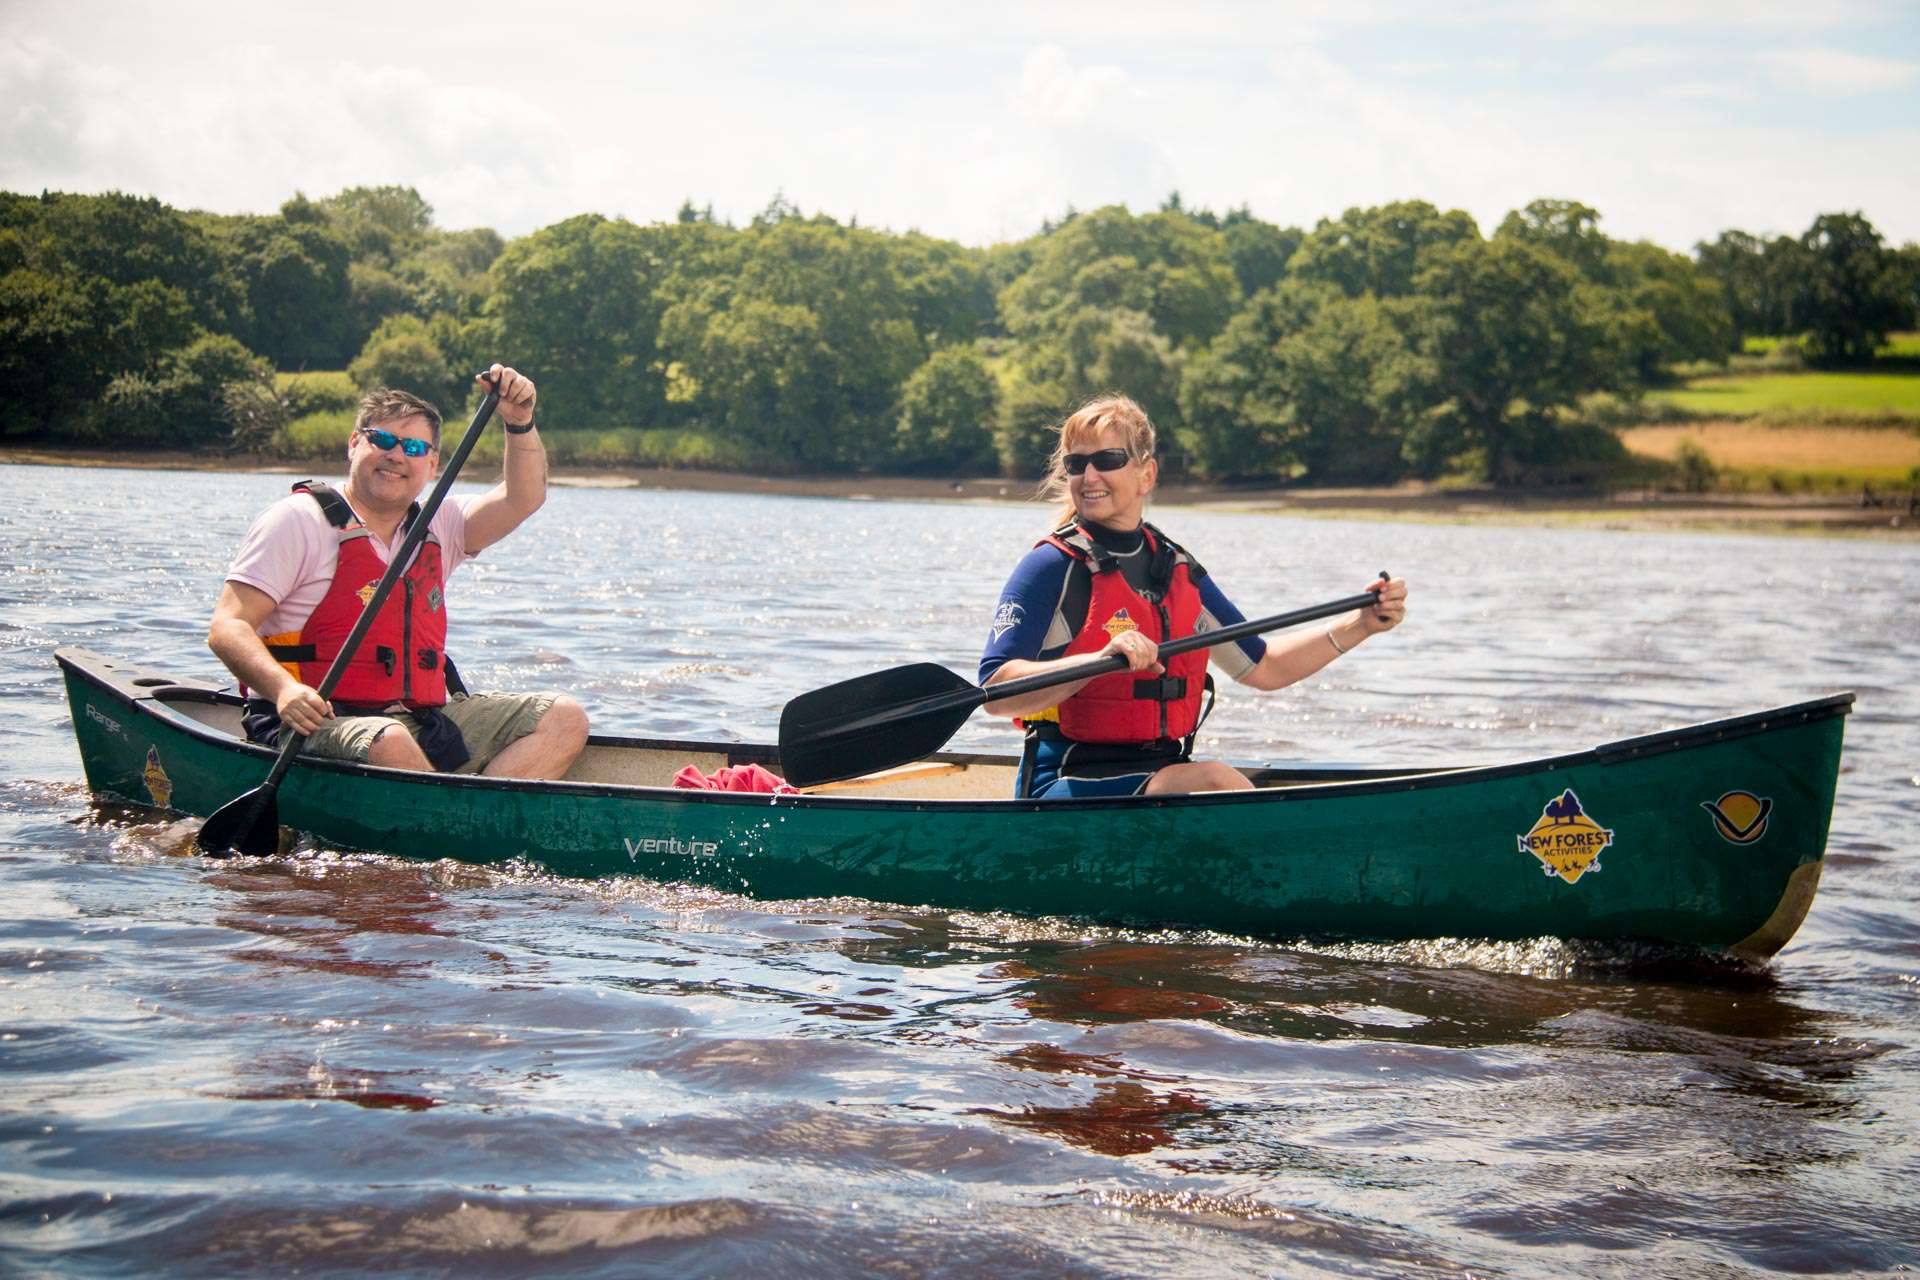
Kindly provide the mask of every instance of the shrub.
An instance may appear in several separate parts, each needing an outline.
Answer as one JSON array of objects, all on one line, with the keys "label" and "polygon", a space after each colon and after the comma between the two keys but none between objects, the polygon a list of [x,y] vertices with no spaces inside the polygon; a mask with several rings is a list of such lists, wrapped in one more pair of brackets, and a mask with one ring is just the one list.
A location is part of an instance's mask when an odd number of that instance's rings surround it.
[{"label": "shrub", "polygon": [[352,429],[355,414],[352,409],[314,412],[297,417],[280,429],[272,448],[290,458],[337,457],[344,460],[346,444]]},{"label": "shrub", "polygon": [[[542,432],[550,457],[555,463],[582,465],[624,465],[670,468],[747,469],[757,462],[749,449],[726,438],[695,429],[604,428]],[[497,433],[490,431],[481,444],[498,444]]]},{"label": "shrub", "polygon": [[281,373],[276,376],[276,388],[286,403],[290,417],[299,418],[313,413],[356,409],[362,391],[346,371],[316,371],[312,372]]},{"label": "shrub", "polygon": [[1798,337],[1780,339],[1764,354],[1760,363],[1762,370],[1775,372],[1798,371],[1807,367],[1807,358],[1804,344]]},{"label": "shrub", "polygon": [[229,425],[228,447],[234,450],[259,451],[269,447],[290,419],[287,401],[278,394],[272,379],[264,374],[258,377],[229,382],[221,390],[220,404],[221,416]]},{"label": "shrub", "polygon": [[1680,441],[1675,451],[1674,461],[1680,483],[1684,491],[1690,493],[1704,493],[1713,487],[1718,474],[1718,469],[1704,448],[1695,441],[1689,439]]},{"label": "shrub", "polygon": [[456,377],[445,355],[424,322],[412,315],[391,316],[376,329],[348,370],[353,382],[363,391],[382,387],[404,389],[429,400],[446,412],[463,402],[468,382],[466,375]]},{"label": "shrub", "polygon": [[231,436],[231,424],[226,415],[225,392],[231,383],[263,381],[270,375],[269,366],[237,340],[227,335],[207,334],[168,356],[162,382],[167,392],[170,423],[178,444],[185,447],[210,443],[225,443]]},{"label": "shrub", "polygon": [[163,448],[172,440],[171,409],[173,390],[165,380],[140,373],[123,373],[114,377],[89,411],[73,418],[69,435],[76,443],[101,445],[110,447]]}]

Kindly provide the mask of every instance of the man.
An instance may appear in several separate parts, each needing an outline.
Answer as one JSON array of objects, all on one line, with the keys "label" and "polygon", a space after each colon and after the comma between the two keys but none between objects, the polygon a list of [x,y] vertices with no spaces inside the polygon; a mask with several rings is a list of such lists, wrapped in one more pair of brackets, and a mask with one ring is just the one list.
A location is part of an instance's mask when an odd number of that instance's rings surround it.
[{"label": "man", "polygon": [[249,737],[272,745],[283,724],[307,735],[305,753],[389,767],[544,779],[562,777],[585,745],[589,725],[581,705],[563,694],[466,695],[445,657],[444,581],[459,564],[512,532],[545,502],[547,461],[534,419],[536,385],[514,370],[495,363],[481,378],[496,383],[506,436],[503,483],[477,498],[443,501],[423,543],[350,661],[330,704],[315,691],[373,592],[438,466],[441,419],[433,405],[403,391],[375,391],[363,399],[347,447],[348,475],[340,490],[305,482],[256,518],[233,561],[210,624],[209,646],[250,694]]}]

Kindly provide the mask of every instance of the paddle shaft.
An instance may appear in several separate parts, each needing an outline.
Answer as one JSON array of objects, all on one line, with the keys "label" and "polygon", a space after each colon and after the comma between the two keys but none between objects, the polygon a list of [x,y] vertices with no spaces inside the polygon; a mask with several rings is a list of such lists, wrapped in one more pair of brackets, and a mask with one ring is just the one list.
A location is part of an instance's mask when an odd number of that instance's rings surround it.
[{"label": "paddle shaft", "polygon": [[[1040,689],[1087,680],[1128,667],[1128,661],[1116,653],[1093,662],[983,686],[970,685],[877,711],[873,714],[836,726],[836,731],[843,733],[951,709],[977,707]],[[1247,621],[1169,641],[1157,647],[1162,658],[1337,615],[1379,603],[1378,593],[1370,591],[1315,606]]]},{"label": "paddle shaft", "polygon": [[[498,402],[498,388],[491,385],[465,434],[391,559],[377,586],[316,690],[322,700],[329,698],[387,598],[429,532],[431,522],[467,458],[481,436]],[[264,784],[254,792],[255,800],[252,812],[258,814],[272,798],[308,735],[293,733],[284,744]]]},{"label": "paddle shaft", "polygon": [[[1158,656],[1167,657],[1333,616],[1378,603],[1378,593],[1370,591],[1303,609],[1243,622],[1215,630],[1193,634],[1158,645]],[[996,701],[1044,688],[1086,679],[1125,669],[1129,664],[1124,656],[1113,654],[1094,662],[1059,672],[1047,672],[981,687],[982,703]]]}]

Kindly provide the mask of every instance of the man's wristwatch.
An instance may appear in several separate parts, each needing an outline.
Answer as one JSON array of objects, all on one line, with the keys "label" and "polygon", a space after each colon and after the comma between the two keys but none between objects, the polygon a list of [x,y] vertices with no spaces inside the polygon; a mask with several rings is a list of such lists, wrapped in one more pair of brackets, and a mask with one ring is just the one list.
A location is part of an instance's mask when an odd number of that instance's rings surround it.
[{"label": "man's wristwatch", "polygon": [[533,430],[536,424],[534,420],[530,419],[525,423],[517,426],[510,423],[505,423],[503,418],[503,423],[506,433],[515,435],[524,434]]}]

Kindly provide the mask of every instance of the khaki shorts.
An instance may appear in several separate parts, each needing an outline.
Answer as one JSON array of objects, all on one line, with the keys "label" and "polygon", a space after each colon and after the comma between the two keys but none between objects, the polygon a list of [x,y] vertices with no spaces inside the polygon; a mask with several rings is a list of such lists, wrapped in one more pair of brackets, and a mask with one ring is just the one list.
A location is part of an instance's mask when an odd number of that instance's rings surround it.
[{"label": "khaki shorts", "polygon": [[[452,773],[476,774],[509,745],[528,734],[552,706],[557,695],[551,693],[454,695],[440,711],[458,727],[470,753],[470,759]],[[372,745],[380,734],[396,724],[417,738],[419,725],[413,716],[403,710],[388,715],[340,717],[328,722],[305,742],[301,753],[365,763]]]}]

